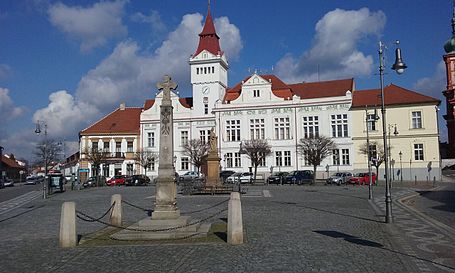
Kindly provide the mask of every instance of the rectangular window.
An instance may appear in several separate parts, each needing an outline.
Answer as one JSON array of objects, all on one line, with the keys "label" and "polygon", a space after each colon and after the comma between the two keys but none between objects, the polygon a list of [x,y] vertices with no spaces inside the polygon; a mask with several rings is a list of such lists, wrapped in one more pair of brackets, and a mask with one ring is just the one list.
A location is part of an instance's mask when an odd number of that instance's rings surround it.
[{"label": "rectangular window", "polygon": [[154,132],[148,132],[147,135],[147,146],[150,147],[154,147],[155,145],[155,136]]},{"label": "rectangular window", "polygon": [[275,135],[275,139],[290,139],[290,121],[289,117],[285,117],[287,118],[276,118],[274,119]]},{"label": "rectangular window", "polygon": [[127,152],[133,152],[133,142],[132,141],[128,141],[127,144]]},{"label": "rectangular window", "polygon": [[227,140],[230,141],[240,141],[240,120],[227,120],[226,123],[226,132]]},{"label": "rectangular window", "polygon": [[92,142],[92,151],[98,151],[98,141],[94,142],[96,141]]},{"label": "rectangular window", "polygon": [[349,149],[342,149],[342,164],[344,165],[348,165],[350,164],[349,155]]},{"label": "rectangular window", "polygon": [[232,168],[233,166],[233,154],[231,153],[227,153],[225,154],[226,166],[228,168]]},{"label": "rectangular window", "polygon": [[199,74],[199,68],[196,68],[196,73]]},{"label": "rectangular window", "polygon": [[155,171],[155,158],[153,157],[150,162],[149,168],[151,171]]},{"label": "rectangular window", "polygon": [[276,166],[283,166],[282,156],[282,152],[280,151],[276,151],[275,154]]},{"label": "rectangular window", "polygon": [[421,111],[413,111],[412,114],[412,129],[418,129],[422,128],[422,116]]},{"label": "rectangular window", "polygon": [[208,114],[209,112],[208,104],[206,102],[204,105],[204,114]]},{"label": "rectangular window", "polygon": [[335,115],[331,115],[331,117],[332,137],[348,137],[348,119],[347,114],[337,114]]},{"label": "rectangular window", "polygon": [[110,142],[106,141],[104,142],[103,143],[103,151],[105,152],[109,152],[110,150]]},{"label": "rectangular window", "polygon": [[309,138],[318,137],[319,135],[319,127],[318,116],[306,116],[308,117],[303,117],[303,124],[304,134],[304,138]]},{"label": "rectangular window", "polygon": [[181,160],[181,170],[189,170],[189,158],[187,157],[182,157]]},{"label": "rectangular window", "polygon": [[212,73],[215,73],[215,69],[212,65]]},{"label": "rectangular window", "polygon": [[266,166],[265,157],[263,153],[260,153],[260,155],[262,158],[259,162],[258,166],[261,167],[262,167]]},{"label": "rectangular window", "polygon": [[187,144],[188,142],[188,131],[181,131],[181,146],[183,146]]},{"label": "rectangular window", "polygon": [[133,164],[127,164],[126,167],[127,175],[133,175]]},{"label": "rectangular window", "polygon": [[121,142],[116,142],[115,155],[118,159],[119,158],[121,157]]},{"label": "rectangular window", "polygon": [[340,165],[340,156],[339,151],[338,149],[334,149],[333,151],[332,149],[332,161],[333,165]]},{"label": "rectangular window", "polygon": [[235,156],[234,159],[234,167],[241,167],[241,157],[240,153],[235,153],[234,156]]},{"label": "rectangular window", "polygon": [[203,143],[208,143],[209,139],[208,139],[210,135],[210,130],[202,130],[198,131],[200,132],[200,139],[202,142]]},{"label": "rectangular window", "polygon": [[253,90],[253,97],[260,97],[260,90]]},{"label": "rectangular window", "polygon": [[251,139],[264,139],[265,137],[265,124],[264,119],[250,119],[250,135]]},{"label": "rectangular window", "polygon": [[291,152],[289,151],[284,151],[284,166],[291,166]]},{"label": "rectangular window", "polygon": [[367,121],[368,131],[376,131],[376,124],[377,120],[376,119],[376,115],[374,114],[368,114],[367,117]]},{"label": "rectangular window", "polygon": [[378,154],[377,151],[377,146],[373,144],[372,146],[371,144],[369,149],[370,155],[370,160],[375,159],[376,159]]},{"label": "rectangular window", "polygon": [[103,176],[105,177],[109,177],[109,164],[103,164]]},{"label": "rectangular window", "polygon": [[424,160],[424,155],[423,144],[414,144],[414,154],[415,160]]}]

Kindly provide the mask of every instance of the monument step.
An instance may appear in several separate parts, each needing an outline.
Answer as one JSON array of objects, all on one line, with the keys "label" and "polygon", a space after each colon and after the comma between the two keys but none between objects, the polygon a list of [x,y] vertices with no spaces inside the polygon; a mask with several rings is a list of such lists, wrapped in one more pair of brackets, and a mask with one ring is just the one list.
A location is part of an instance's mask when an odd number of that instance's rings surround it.
[{"label": "monument step", "polygon": [[[155,232],[140,230],[142,231],[126,230],[126,229],[118,232],[110,236],[112,238],[118,240],[148,240],[171,239],[176,239],[195,238],[206,237],[211,227],[211,223],[205,223],[201,224],[196,226],[198,226],[196,230],[190,231],[174,230]],[[128,228],[135,228],[140,229],[136,223]],[[144,229],[144,227],[141,228]]]}]

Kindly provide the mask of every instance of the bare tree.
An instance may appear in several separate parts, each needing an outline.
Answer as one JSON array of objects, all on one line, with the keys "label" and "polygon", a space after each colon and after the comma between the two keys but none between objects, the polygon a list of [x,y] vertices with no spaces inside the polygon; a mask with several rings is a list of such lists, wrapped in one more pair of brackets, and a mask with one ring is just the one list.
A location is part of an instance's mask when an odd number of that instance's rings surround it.
[{"label": "bare tree", "polygon": [[140,166],[144,168],[145,174],[146,175],[147,174],[147,170],[152,162],[156,162],[157,158],[157,154],[155,152],[149,151],[142,149],[139,150],[139,151],[135,153],[135,160]]},{"label": "bare tree", "polygon": [[316,177],[316,172],[317,166],[319,166],[325,158],[331,155],[333,150],[337,147],[335,143],[329,138],[325,136],[315,136],[311,138],[304,138],[300,139],[298,146],[298,150],[301,155],[305,156],[306,161],[313,166],[313,184],[315,183]]},{"label": "bare tree", "polygon": [[99,177],[100,169],[101,164],[105,163],[109,153],[101,149],[92,149],[86,148],[83,153],[86,157],[87,161],[89,161],[94,169],[96,170],[96,175],[97,186],[101,186],[101,185]]},{"label": "bare tree", "polygon": [[[58,157],[61,153],[62,148],[61,147],[55,140],[51,139],[47,139],[42,141],[37,144],[35,149],[34,154],[37,158],[36,164],[43,165],[49,169],[50,165],[51,166],[58,161]],[[45,173],[47,173],[47,170],[45,170]]]},{"label": "bare tree", "polygon": [[257,171],[257,167],[263,162],[266,157],[272,153],[271,148],[271,147],[267,141],[268,140],[260,139],[253,139],[251,140],[247,140],[243,142],[242,141],[241,152],[247,155],[251,162],[253,168],[254,166],[254,180],[256,180]]},{"label": "bare tree", "polygon": [[208,153],[209,148],[209,144],[205,142],[204,142],[200,139],[192,139],[183,145],[183,154],[189,157],[189,161],[196,167],[198,172],[199,172],[200,168],[203,164],[204,162],[204,158]]},{"label": "bare tree", "polygon": [[[379,180],[379,169],[380,165],[384,162],[385,158],[385,156],[383,146],[381,143],[374,141],[370,141],[370,155],[366,157],[368,158],[366,159],[371,160],[371,166],[375,167],[376,171],[376,178],[378,182]],[[368,147],[366,142],[359,148],[359,152],[364,155],[368,155]]]}]

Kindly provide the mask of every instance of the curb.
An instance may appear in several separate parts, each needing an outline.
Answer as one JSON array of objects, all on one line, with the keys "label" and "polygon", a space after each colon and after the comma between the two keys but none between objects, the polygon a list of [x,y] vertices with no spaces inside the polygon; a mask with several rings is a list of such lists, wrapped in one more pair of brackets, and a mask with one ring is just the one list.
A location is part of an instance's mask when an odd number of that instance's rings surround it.
[{"label": "curb", "polygon": [[[455,241],[455,229],[443,223],[442,223],[427,215],[410,206],[406,205],[404,202],[410,199],[420,196],[421,194],[416,192],[397,199],[396,201],[399,205],[415,214],[422,219],[426,221],[434,227],[440,229],[446,235]],[[439,186],[437,187],[429,190],[433,191],[437,190],[443,186]]]}]

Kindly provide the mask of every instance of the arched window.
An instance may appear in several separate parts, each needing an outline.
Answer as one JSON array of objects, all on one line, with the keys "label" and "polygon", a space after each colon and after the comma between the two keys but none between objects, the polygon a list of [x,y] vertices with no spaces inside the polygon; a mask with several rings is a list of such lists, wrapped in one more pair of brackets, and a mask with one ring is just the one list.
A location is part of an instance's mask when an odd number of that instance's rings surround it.
[{"label": "arched window", "polygon": [[198,75],[199,73],[199,68],[196,68],[196,71]]},{"label": "arched window", "polygon": [[207,74],[207,67],[204,67],[204,74]]}]

